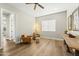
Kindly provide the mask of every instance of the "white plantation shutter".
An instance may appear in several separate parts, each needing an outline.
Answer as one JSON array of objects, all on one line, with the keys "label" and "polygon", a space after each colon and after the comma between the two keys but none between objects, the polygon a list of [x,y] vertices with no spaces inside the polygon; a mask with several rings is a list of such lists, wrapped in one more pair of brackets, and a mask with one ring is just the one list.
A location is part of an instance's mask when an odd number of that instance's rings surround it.
[{"label": "white plantation shutter", "polygon": [[42,23],[42,31],[56,31],[56,20],[43,20]]}]

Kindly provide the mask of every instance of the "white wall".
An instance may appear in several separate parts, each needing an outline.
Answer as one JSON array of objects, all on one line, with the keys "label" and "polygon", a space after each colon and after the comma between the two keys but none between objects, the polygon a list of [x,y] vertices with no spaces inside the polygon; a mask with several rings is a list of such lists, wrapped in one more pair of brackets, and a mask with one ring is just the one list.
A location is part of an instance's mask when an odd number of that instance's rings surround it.
[{"label": "white wall", "polygon": [[53,39],[54,38],[58,38],[62,39],[62,35],[66,29],[66,20],[67,22],[66,15],[66,11],[61,12],[57,13],[44,16],[40,17],[37,18],[37,20],[41,22],[43,20],[56,20],[56,31],[55,32],[51,31],[45,31],[41,32],[41,35],[45,37],[52,38]]},{"label": "white wall", "polygon": [[[31,16],[26,13],[23,12],[19,10],[18,9],[6,4],[0,4],[0,8],[3,8],[8,10],[14,13],[15,13],[16,17],[16,22],[15,20],[16,24],[15,23],[16,27],[16,36],[17,40],[16,38],[16,43],[19,42],[20,35],[25,33],[26,34],[28,35],[32,33],[33,29],[34,17]],[[0,45],[1,43],[1,38],[0,40]],[[27,10],[26,9],[26,11],[27,11]]]}]

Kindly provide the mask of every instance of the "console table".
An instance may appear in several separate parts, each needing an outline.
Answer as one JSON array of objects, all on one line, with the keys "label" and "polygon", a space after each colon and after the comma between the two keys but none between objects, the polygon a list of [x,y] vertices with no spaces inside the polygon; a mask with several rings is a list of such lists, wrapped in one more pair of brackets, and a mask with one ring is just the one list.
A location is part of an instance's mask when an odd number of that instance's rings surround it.
[{"label": "console table", "polygon": [[66,34],[63,35],[64,40],[67,45],[67,47],[72,49],[74,53],[74,55],[79,55],[79,38],[71,38]]}]

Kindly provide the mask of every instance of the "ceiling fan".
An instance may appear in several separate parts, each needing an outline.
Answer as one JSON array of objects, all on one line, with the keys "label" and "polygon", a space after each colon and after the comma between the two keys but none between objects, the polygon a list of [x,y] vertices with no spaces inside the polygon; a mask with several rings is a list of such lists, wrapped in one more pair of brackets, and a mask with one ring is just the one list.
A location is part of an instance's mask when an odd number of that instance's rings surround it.
[{"label": "ceiling fan", "polygon": [[36,10],[36,6],[38,6],[43,9],[45,8],[40,4],[38,3],[25,3],[26,5],[30,4],[34,4],[34,10]]}]

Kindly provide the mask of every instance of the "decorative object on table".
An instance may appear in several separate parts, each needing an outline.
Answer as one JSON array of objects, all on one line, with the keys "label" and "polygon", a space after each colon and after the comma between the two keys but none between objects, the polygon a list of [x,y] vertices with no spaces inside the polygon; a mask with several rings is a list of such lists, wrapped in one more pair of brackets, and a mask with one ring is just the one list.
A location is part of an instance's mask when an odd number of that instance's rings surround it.
[{"label": "decorative object on table", "polygon": [[75,36],[71,34],[68,34],[70,38],[75,38]]}]

